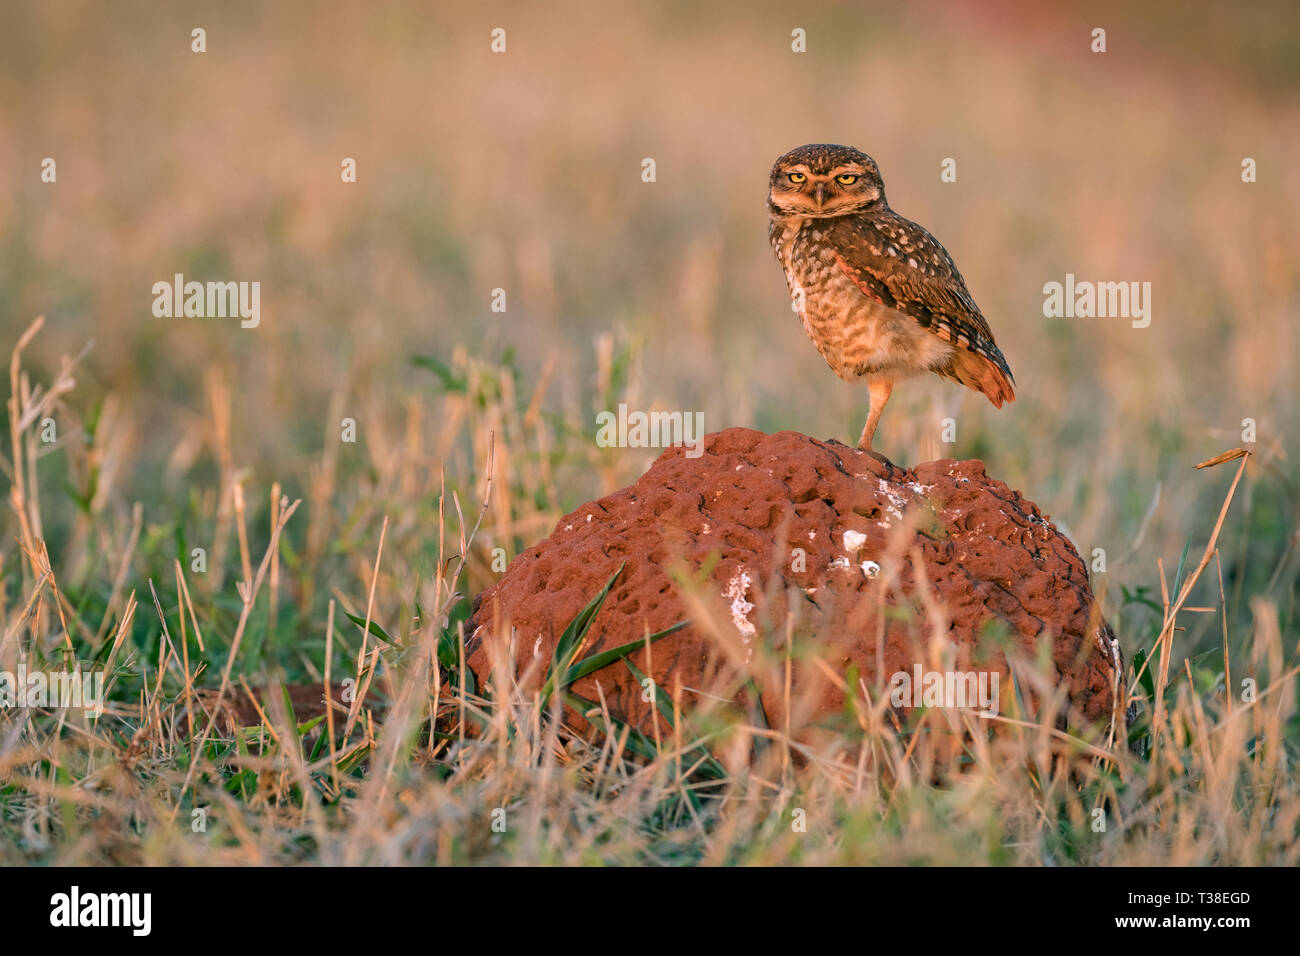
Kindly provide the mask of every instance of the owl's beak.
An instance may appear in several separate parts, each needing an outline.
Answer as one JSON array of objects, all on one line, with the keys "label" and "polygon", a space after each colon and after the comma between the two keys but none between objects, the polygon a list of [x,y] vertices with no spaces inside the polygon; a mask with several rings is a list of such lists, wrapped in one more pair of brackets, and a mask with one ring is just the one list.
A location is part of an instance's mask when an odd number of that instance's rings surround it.
[{"label": "owl's beak", "polygon": [[823,206],[826,196],[826,188],[827,184],[824,182],[819,182],[814,189],[813,196],[818,206]]}]

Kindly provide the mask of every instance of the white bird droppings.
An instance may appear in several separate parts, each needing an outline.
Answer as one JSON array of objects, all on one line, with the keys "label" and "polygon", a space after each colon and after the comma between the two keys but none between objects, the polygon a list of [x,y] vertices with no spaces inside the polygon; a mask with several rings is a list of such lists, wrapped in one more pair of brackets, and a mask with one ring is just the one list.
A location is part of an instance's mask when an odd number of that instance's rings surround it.
[{"label": "white bird droppings", "polygon": [[756,628],[748,619],[748,614],[754,606],[745,596],[752,582],[748,573],[742,569],[732,576],[724,592],[724,597],[730,600],[730,608],[734,625],[746,643],[756,634]]}]

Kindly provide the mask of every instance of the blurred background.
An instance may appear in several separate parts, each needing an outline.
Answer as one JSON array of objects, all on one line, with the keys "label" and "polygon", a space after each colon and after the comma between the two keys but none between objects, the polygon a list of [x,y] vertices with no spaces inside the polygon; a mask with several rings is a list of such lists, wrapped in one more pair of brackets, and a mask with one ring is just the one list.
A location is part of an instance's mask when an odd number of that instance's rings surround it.
[{"label": "blurred background", "polygon": [[[391,521],[378,604],[389,625],[437,565],[437,507],[443,474],[472,525],[483,490],[491,431],[495,492],[470,564],[469,594],[494,581],[493,548],[513,558],[580,503],[634,480],[658,452],[595,448],[595,412],[618,405],[703,412],[706,428],[792,429],[853,444],[868,408],[865,391],[838,381],[803,335],[767,241],[766,180],[775,156],[806,141],[855,144],[878,160],[893,208],[928,228],[950,250],[1016,374],[1019,399],[1005,409],[932,376],[896,390],[876,445],[897,462],[975,456],[1065,527],[1086,559],[1103,547],[1107,569],[1093,577],[1128,651],[1150,638],[1162,558],[1171,587],[1185,547],[1197,559],[1236,465],[1196,473],[1194,463],[1242,443],[1242,419],[1256,421],[1256,449],[1220,542],[1233,635],[1250,620],[1252,597],[1277,602],[1286,634],[1295,631],[1296,403],[1300,117],[1300,31],[1290,4],[1098,4],[1076,11],[1036,3],[850,4],[23,3],[3,0],[0,37],[0,342],[7,354],[36,315],[47,323],[22,355],[31,383],[47,383],[92,341],[58,410],[58,444],[36,448],[42,530],[62,583],[113,610],[107,586],[125,559],[133,588],[200,546],[213,550],[212,572],[197,586],[233,616],[241,551],[261,556],[275,487],[305,503],[285,534],[286,603],[264,646],[316,658],[325,596],[361,611],[382,517]],[[241,330],[236,319],[154,318],[152,285],[178,273],[192,280],[261,282],[261,327]],[[1043,317],[1043,285],[1065,278],[1152,283],[1152,323]],[[1218,618],[1189,618],[1188,648],[1219,640]],[[3,568],[21,563],[7,508]],[[937,441],[945,417],[958,421],[956,445]],[[57,160],[57,184],[40,181],[43,158]],[[356,159],[357,183],[339,181],[344,157]],[[1219,604],[1210,575],[1194,604]],[[340,441],[341,419],[356,420],[356,443]],[[1091,53],[1093,28],[1105,28],[1107,52]],[[1242,183],[1243,158],[1256,160],[1258,182]],[[206,53],[191,52],[193,28],[206,29]],[[16,572],[5,575],[5,600],[19,599]],[[791,52],[794,29],[806,30],[807,53]],[[253,545],[239,542],[238,518],[246,513]],[[957,181],[941,181],[943,159],[955,159]],[[506,312],[492,311],[493,289],[506,290]],[[655,159],[656,181],[642,181],[644,158]],[[498,26],[507,52],[490,50]]]}]

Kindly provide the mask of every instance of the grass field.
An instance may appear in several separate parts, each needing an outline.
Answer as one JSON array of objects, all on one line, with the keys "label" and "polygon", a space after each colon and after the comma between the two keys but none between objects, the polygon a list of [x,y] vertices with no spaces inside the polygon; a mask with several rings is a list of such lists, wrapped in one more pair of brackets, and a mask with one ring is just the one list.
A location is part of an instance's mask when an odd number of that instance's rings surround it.
[{"label": "grass field", "polygon": [[[1030,5],[749,5],[744,16],[712,3],[603,10],[571,3],[463,6],[224,3],[220,9],[0,1],[0,347],[12,354],[0,458],[0,673],[92,663],[108,675],[105,715],[17,708],[0,713],[0,863],[628,863],[1297,864],[1297,778],[1298,408],[1300,24],[1286,6],[1100,5],[1083,18]],[[738,731],[683,727],[648,761],[599,736],[577,741],[521,700],[473,702],[484,723],[468,735],[438,660],[474,595],[497,579],[493,549],[514,557],[577,505],[635,480],[655,452],[596,447],[595,413],[617,406],[702,411],[708,432],[740,425],[851,440],[861,427],[867,396],[833,377],[796,323],[766,237],[766,177],[777,154],[809,141],[851,142],[877,158],[894,208],[929,228],[952,253],[1016,375],[1019,400],[1000,411],[937,377],[898,388],[876,444],[898,462],[976,457],[1065,528],[1085,558],[1106,554],[1092,581],[1129,660],[1157,662],[1128,681],[1144,712],[1143,750],[1105,749],[1025,726],[949,767],[922,735],[909,747],[869,718],[841,747],[795,759],[786,740],[742,770],[703,753]],[[1065,278],[1151,282],[1152,321],[1044,317],[1043,285]],[[153,316],[154,282],[186,279],[261,282],[261,321]],[[278,685],[369,680],[388,705],[332,740],[283,705]],[[261,728],[232,733],[203,710],[214,694],[245,700],[258,696]],[[1237,446],[1252,455],[1198,472],[1195,464]],[[1107,52],[1089,52],[1096,26],[1107,29]],[[506,53],[491,52],[492,28],[506,28]],[[944,418],[958,421],[955,444],[939,440]],[[356,159],[357,183],[340,181],[344,157]],[[793,29],[807,30],[807,53],[791,52]],[[206,29],[206,53],[191,52],[193,28]]]}]

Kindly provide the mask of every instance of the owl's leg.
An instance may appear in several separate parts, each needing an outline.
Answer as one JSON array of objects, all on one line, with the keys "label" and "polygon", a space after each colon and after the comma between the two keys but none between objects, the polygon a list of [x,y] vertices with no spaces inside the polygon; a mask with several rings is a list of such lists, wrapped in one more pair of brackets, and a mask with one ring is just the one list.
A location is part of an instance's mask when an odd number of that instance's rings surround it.
[{"label": "owl's leg", "polygon": [[872,377],[868,382],[870,401],[869,415],[857,446],[860,450],[871,451],[872,440],[882,412],[891,394],[894,382],[889,378],[880,378]]}]

